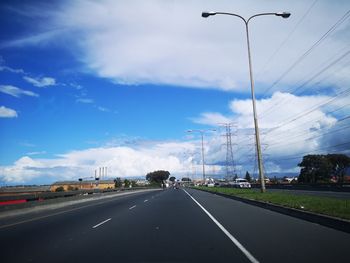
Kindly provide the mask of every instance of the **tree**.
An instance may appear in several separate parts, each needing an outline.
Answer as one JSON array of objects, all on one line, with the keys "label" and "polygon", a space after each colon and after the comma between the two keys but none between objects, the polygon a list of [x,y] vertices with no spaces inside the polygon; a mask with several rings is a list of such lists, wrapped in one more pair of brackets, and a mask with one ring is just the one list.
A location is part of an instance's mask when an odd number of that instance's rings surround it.
[{"label": "tree", "polygon": [[63,186],[60,186],[56,188],[55,192],[64,192],[65,190]]},{"label": "tree", "polygon": [[131,184],[131,181],[127,179],[125,179],[124,182],[124,186],[125,188],[129,188]]},{"label": "tree", "polygon": [[251,177],[248,171],[246,171],[245,178],[248,182],[251,182]]},{"label": "tree", "polygon": [[300,174],[298,178],[299,182],[313,183],[322,182],[329,182],[331,177],[336,176],[341,183],[344,178],[345,170],[350,164],[350,157],[343,154],[330,154],[326,155],[308,155],[304,156],[302,162],[297,165],[301,167]]},{"label": "tree", "polygon": [[152,182],[161,183],[169,178],[170,173],[168,171],[160,170],[159,171],[155,171],[147,174],[146,176],[146,180],[149,180],[147,181]]},{"label": "tree", "polygon": [[335,177],[339,178],[339,182],[343,183],[346,169],[350,166],[350,157],[343,154],[328,154],[327,157],[329,160],[331,164],[332,168],[332,175],[337,176]]},{"label": "tree", "polygon": [[172,177],[169,178],[169,182],[170,181],[174,183],[176,179],[173,175]]},{"label": "tree", "polygon": [[132,180],[134,181],[131,181],[131,186],[133,187],[137,187],[138,186],[136,181]]},{"label": "tree", "polygon": [[123,187],[122,186],[122,182],[120,177],[118,177],[114,180],[115,184],[115,188]]}]

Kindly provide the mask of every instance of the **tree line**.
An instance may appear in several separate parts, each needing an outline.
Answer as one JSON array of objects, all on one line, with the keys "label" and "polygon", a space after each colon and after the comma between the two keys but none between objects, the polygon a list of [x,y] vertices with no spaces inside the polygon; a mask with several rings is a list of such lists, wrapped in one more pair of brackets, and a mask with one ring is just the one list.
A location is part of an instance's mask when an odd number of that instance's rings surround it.
[{"label": "tree line", "polygon": [[347,169],[350,169],[350,157],[346,155],[342,154],[328,154],[326,155],[308,155],[304,156],[302,160],[297,166],[301,167],[300,173],[298,178],[298,182],[307,183],[327,183],[331,181],[342,183],[344,182],[344,178],[346,174]]}]

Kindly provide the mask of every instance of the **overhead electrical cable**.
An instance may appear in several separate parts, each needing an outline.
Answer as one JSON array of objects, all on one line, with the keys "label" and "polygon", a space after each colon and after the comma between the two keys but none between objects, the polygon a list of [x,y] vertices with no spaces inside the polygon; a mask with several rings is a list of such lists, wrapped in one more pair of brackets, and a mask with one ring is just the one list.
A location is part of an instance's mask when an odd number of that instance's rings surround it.
[{"label": "overhead electrical cable", "polygon": [[268,92],[270,90],[275,86],[287,75],[302,61],[315,49],[326,39],[330,36],[331,33],[345,21],[350,17],[350,10],[348,10],[329,30],[324,34],[307,50],[284,72],[282,74],[268,89],[264,91],[264,93]]},{"label": "overhead electrical cable", "polygon": [[[350,55],[350,50],[347,51],[334,60],[329,64],[323,68],[311,77],[300,85],[295,88],[291,93],[295,94],[296,92],[297,91],[304,87],[319,76],[335,65],[341,61],[349,55]],[[274,104],[266,110],[260,115],[260,119],[262,119],[266,117],[271,111],[274,108],[279,105],[283,104],[287,99],[288,98],[285,99],[280,101]]]},{"label": "overhead electrical cable", "polygon": [[289,33],[285,39],[283,40],[279,46],[275,51],[268,59],[265,63],[264,65],[257,75],[257,79],[259,78],[260,74],[264,71],[267,66],[274,58],[279,52],[286,44],[291,37],[310,12],[314,6],[318,1],[319,0],[315,0],[310,6],[304,14],[299,20],[293,28]]}]

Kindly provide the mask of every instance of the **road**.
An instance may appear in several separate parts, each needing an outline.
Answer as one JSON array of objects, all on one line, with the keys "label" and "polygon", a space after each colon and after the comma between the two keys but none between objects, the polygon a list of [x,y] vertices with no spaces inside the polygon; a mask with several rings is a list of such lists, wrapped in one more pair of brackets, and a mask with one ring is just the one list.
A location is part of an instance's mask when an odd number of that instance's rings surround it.
[{"label": "road", "polygon": [[1,262],[173,262],[349,262],[347,251],[350,240],[350,234],[338,231],[305,221],[208,193],[190,189],[171,189],[167,190],[139,193],[110,199],[102,202],[95,202],[29,216],[25,216],[11,221],[1,221],[0,230]]}]

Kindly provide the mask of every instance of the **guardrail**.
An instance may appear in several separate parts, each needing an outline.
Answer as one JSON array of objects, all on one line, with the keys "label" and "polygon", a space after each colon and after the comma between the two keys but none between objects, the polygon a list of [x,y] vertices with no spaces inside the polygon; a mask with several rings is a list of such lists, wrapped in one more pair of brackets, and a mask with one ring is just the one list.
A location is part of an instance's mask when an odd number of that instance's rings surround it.
[{"label": "guardrail", "polygon": [[32,193],[17,195],[4,195],[0,196],[0,205],[9,205],[27,202],[38,201],[42,201],[50,199],[69,197],[82,195],[86,195],[111,192],[125,191],[143,189],[149,189],[153,187],[134,187],[132,188],[125,188],[103,189],[99,189],[77,190],[73,191],[55,192],[48,192]]}]

